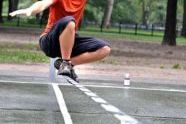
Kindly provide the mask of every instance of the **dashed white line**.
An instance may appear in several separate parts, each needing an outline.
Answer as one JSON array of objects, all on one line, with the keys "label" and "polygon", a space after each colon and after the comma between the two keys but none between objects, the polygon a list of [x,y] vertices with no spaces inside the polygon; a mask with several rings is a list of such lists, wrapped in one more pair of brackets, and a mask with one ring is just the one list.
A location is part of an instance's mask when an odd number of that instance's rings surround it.
[{"label": "dashed white line", "polygon": [[58,85],[56,84],[52,84],[52,86],[54,90],[58,103],[61,113],[64,119],[65,124],[73,124],[70,114],[68,111],[64,98],[62,93]]},{"label": "dashed white line", "polygon": [[106,111],[112,114],[115,118],[119,120],[121,124],[140,124],[140,122],[134,118],[126,114],[116,107],[110,104],[105,100],[100,97],[96,94],[92,92],[92,91],[81,85],[76,82],[68,77],[64,76],[64,78],[66,78],[68,82],[72,84],[76,87],[81,91],[88,96],[97,103],[100,104],[101,107]]},{"label": "dashed white line", "polygon": [[79,87],[81,88],[78,87],[80,90],[84,92],[89,92],[91,91],[83,87]]},{"label": "dashed white line", "polygon": [[88,96],[93,97],[97,97],[97,95],[95,93],[91,92],[83,92]]},{"label": "dashed white line", "polygon": [[112,105],[108,104],[101,104],[102,107],[107,111],[113,113],[122,113],[119,109]]},{"label": "dashed white line", "polygon": [[104,99],[97,97],[91,97],[91,99],[98,103],[102,104],[106,104],[107,103]]},{"label": "dashed white line", "polygon": [[115,114],[114,116],[121,121],[121,124],[130,124],[131,120],[133,120],[133,118],[129,117],[131,116],[125,115]]}]

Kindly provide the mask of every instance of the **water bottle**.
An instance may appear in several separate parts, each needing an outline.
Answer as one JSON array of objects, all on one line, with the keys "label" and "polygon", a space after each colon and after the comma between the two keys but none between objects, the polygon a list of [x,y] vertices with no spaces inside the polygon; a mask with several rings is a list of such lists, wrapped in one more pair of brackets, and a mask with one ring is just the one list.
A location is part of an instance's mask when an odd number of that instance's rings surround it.
[{"label": "water bottle", "polygon": [[128,73],[125,74],[124,82],[124,86],[130,86],[130,74]]}]

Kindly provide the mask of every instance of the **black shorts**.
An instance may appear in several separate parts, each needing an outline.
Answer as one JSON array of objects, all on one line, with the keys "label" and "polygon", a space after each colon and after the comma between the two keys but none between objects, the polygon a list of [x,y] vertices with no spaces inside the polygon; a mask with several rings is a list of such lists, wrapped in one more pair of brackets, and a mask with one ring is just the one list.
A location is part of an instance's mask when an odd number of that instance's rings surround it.
[{"label": "black shorts", "polygon": [[[60,35],[63,31],[67,25],[70,21],[74,21],[74,18],[70,16],[66,16],[58,21],[53,27],[49,33],[41,37],[39,41],[40,47],[45,54],[49,57],[53,58],[57,57],[61,57],[61,53],[60,49],[59,38]],[[83,53],[88,52],[92,52],[97,50],[105,46],[111,46],[107,43],[109,42],[103,41],[103,40],[90,37],[80,37],[77,33],[75,36],[75,42],[72,51],[71,57],[77,56]]]}]

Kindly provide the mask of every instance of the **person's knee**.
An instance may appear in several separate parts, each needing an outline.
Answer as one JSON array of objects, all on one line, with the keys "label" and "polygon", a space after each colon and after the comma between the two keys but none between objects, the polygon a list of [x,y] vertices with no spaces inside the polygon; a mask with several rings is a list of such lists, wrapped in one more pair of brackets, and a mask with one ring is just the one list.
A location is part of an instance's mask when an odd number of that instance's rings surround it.
[{"label": "person's knee", "polygon": [[101,48],[101,52],[104,56],[108,56],[110,54],[111,50],[112,49],[108,46],[103,46],[105,47]]},{"label": "person's knee", "polygon": [[61,32],[66,29],[67,29],[74,32],[76,27],[75,21],[74,17],[70,16],[68,16],[61,18],[56,24],[56,26],[59,30]]},{"label": "person's knee", "polygon": [[66,29],[68,30],[72,33],[76,33],[75,32],[76,25],[74,21],[71,21],[67,24]]}]

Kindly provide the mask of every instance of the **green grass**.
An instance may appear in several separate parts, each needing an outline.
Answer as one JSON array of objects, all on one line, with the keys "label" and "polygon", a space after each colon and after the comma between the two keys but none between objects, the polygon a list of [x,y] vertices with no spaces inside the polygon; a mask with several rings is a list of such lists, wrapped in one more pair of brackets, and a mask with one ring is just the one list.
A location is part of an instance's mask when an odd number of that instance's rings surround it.
[{"label": "green grass", "polygon": [[[36,44],[28,44],[8,43],[0,43],[0,63],[39,63],[48,62],[49,60],[40,50],[38,45]],[[139,34],[137,35],[134,34],[134,30],[126,29],[128,30],[122,30],[122,33],[120,34],[118,33],[118,29],[116,28],[112,28],[107,30],[103,30],[105,31],[101,33],[99,28],[89,28],[91,29],[86,28],[85,30],[85,28],[78,32],[81,34],[79,35],[96,37],[104,39],[117,42],[128,41],[146,42],[155,43],[161,44],[163,37],[163,32],[154,32],[154,36],[151,36],[151,32],[149,32],[141,30],[138,31]],[[177,40],[177,44],[180,45],[186,45],[186,38],[182,37],[178,37]],[[118,62],[112,59],[100,61],[103,63],[117,64]],[[16,22],[15,21],[11,23],[10,22],[6,22],[2,25],[7,26],[16,26]],[[22,23],[21,26],[24,25],[29,27],[29,26],[33,27],[33,24]],[[178,65],[176,65],[172,68],[177,68],[181,67]],[[39,25],[35,25],[35,27],[39,27]],[[163,66],[159,68],[164,68]]]},{"label": "green grass", "polygon": [[[119,33],[119,29],[116,27],[112,27],[108,29],[103,29],[103,32],[100,31],[100,27],[90,26],[85,27],[87,28],[81,28],[80,34],[84,35],[85,36],[91,36],[95,37],[102,38],[115,41],[131,41],[146,42],[157,43],[161,44],[163,37],[163,33],[165,32],[158,31],[154,31],[153,36],[151,35],[151,31],[144,30],[138,29],[137,34],[136,36],[135,34],[135,30],[133,29],[123,29],[122,27],[121,33]],[[23,27],[30,27],[39,28],[40,26],[32,19],[30,19],[32,23],[28,24],[29,19],[21,18],[20,26]],[[14,20],[10,22],[6,21],[2,24],[1,25],[5,26],[9,26],[16,27],[17,23],[17,19],[14,19]],[[186,38],[182,37],[178,36],[180,37],[177,37],[177,44],[180,45],[186,45]]]},{"label": "green grass", "polygon": [[0,63],[43,63],[48,62],[49,59],[38,49],[37,45],[31,44],[23,44],[7,43],[9,44],[5,43],[1,43],[0,46],[1,50],[0,48]]},{"label": "green grass", "polygon": [[[20,18],[19,27],[25,27],[36,28],[40,28],[40,24],[39,26],[38,22],[35,22],[37,21],[33,18],[27,19],[29,18],[21,18],[23,17]],[[0,25],[4,26],[13,27],[17,27],[18,23],[18,18],[15,18],[10,21],[6,21],[7,19],[7,17],[4,17],[4,22],[5,23],[1,24]]]},{"label": "green grass", "polygon": [[171,67],[174,69],[181,69],[181,65],[180,64],[176,64]]},{"label": "green grass", "polygon": [[[80,33],[80,34],[84,36],[90,36],[106,39],[114,41],[131,41],[144,42],[157,43],[161,44],[161,43],[163,39],[163,35],[159,34],[156,36],[147,35],[143,34],[139,35],[129,34],[121,33],[123,34],[116,33],[110,32],[112,33],[106,32],[102,32],[96,31],[98,32],[90,31],[84,31],[82,30],[78,32]],[[186,45],[186,38],[182,37],[177,37],[177,44],[180,45]]]},{"label": "green grass", "polygon": [[[122,32],[120,32],[118,27],[111,27],[107,29],[103,29],[103,32],[110,33],[114,33],[129,34],[133,34],[137,33],[137,35],[147,35],[151,36],[152,34],[151,29],[148,30],[138,29],[136,33],[135,30],[136,29],[128,29],[122,28],[121,31]],[[88,31],[93,32],[101,32],[101,31],[100,27],[91,26],[87,26],[87,27],[81,29]],[[163,36],[163,32],[161,31],[154,31],[153,34],[155,36]]]}]

